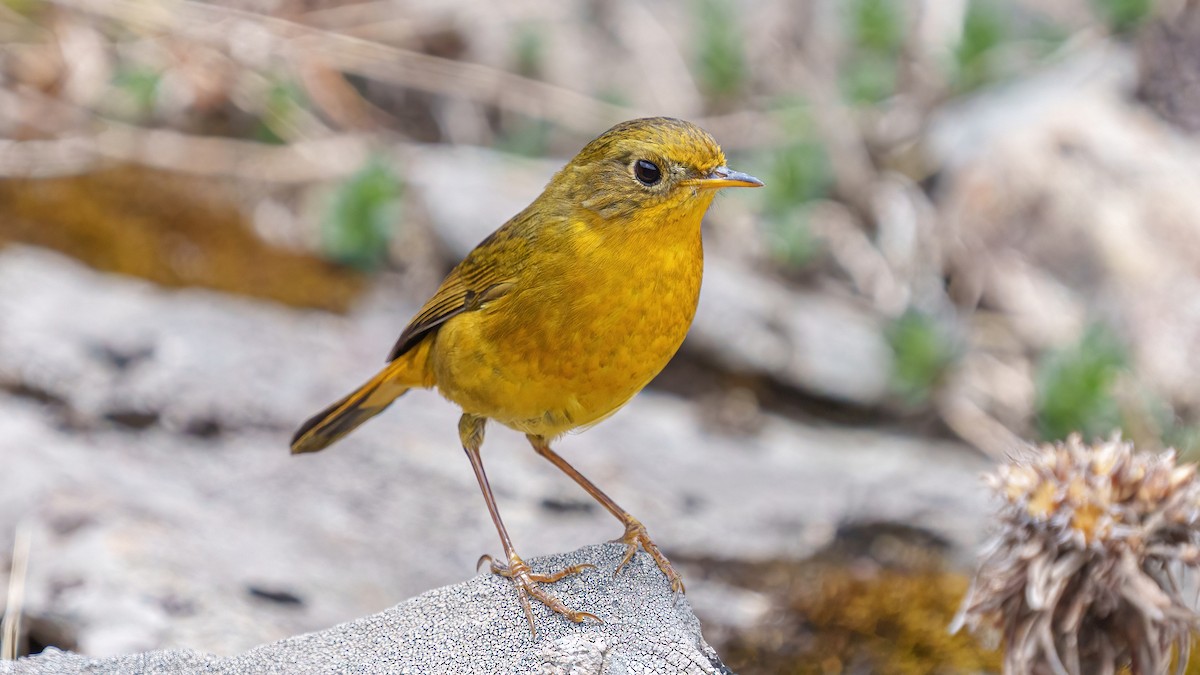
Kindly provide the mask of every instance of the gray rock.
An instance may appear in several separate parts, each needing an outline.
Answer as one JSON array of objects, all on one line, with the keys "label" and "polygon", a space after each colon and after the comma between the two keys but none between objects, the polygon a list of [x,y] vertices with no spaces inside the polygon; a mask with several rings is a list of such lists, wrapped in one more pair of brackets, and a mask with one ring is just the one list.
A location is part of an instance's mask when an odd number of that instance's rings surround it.
[{"label": "gray rock", "polygon": [[0,674],[25,675],[86,673],[97,675],[140,673],[288,673],[292,674],[341,672],[482,674],[489,673],[535,673],[547,675],[615,675],[628,673],[705,674],[728,672],[700,635],[700,626],[683,596],[675,596],[649,556],[641,552],[617,577],[612,574],[625,548],[619,544],[588,546],[574,552],[530,561],[535,571],[547,572],[588,561],[598,566],[549,587],[569,606],[598,614],[605,622],[574,624],[534,603],[538,634],[531,635],[510,581],[485,573],[466,582],[433,590],[385,611],[324,630],[258,647],[240,655],[224,658],[188,650],[170,650],[94,659],[55,650],[14,662],[0,662]]},{"label": "gray rock", "polygon": [[[930,124],[930,153],[945,172],[939,184],[939,240],[951,243],[947,274],[966,302],[981,301],[996,318],[978,322],[971,344],[983,346],[967,354],[964,382],[982,407],[1014,429],[1029,428],[1035,412],[1035,366],[1027,356],[1076,344],[1091,323],[1100,320],[1115,330],[1128,348],[1131,377],[1118,384],[1118,400],[1166,402],[1177,411],[1198,410],[1200,398],[1194,375],[1200,364],[1200,146],[1136,100],[1137,63],[1129,48],[1103,40],[1044,71],[945,108]],[[1156,404],[1130,403],[1130,416],[1157,421]],[[1157,443],[1158,430],[1138,441]]]},{"label": "gray rock", "polygon": [[945,170],[958,171],[987,155],[995,145],[1019,130],[1042,125],[1058,116],[1067,106],[1073,114],[1080,99],[1086,99],[1089,105],[1096,105],[1093,97],[1122,93],[1132,95],[1137,76],[1137,65],[1131,49],[1111,41],[1099,41],[1096,45],[1078,51],[1050,67],[985,90],[981,93],[943,106],[931,116],[927,147],[934,161]]}]

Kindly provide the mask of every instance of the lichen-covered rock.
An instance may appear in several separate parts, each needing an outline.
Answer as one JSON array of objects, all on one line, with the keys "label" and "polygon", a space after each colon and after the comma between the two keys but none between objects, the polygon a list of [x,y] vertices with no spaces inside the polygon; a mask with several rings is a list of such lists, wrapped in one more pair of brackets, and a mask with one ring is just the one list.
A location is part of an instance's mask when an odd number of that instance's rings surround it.
[{"label": "lichen-covered rock", "polygon": [[536,673],[540,675],[623,675],[629,673],[697,675],[729,672],[701,636],[700,626],[685,597],[675,595],[651,559],[642,553],[617,575],[612,574],[623,553],[624,545],[607,543],[530,561],[535,571],[551,571],[582,562],[598,566],[554,584],[551,589],[569,606],[597,613],[605,622],[573,624],[536,604],[537,636],[532,636],[509,581],[486,573],[465,582],[433,590],[385,611],[324,630],[265,645],[236,656],[224,658],[188,650],[170,650],[94,659],[55,650],[14,662],[0,662],[0,672],[9,675],[71,674],[110,675],[145,672],[161,674],[203,672],[228,674],[364,672],[485,674],[494,673]]}]

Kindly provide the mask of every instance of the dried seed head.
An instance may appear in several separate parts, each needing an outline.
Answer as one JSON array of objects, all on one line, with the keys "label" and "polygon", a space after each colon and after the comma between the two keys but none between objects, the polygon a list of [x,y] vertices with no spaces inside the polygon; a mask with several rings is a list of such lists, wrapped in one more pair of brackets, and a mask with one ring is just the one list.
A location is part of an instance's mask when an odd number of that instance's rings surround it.
[{"label": "dried seed head", "polygon": [[1065,442],[1042,447],[987,476],[987,483],[1003,502],[997,516],[998,528],[983,553],[979,570],[952,627],[956,631],[965,625],[975,632],[1001,636],[1005,644],[1005,673],[1107,674],[1127,665],[1136,673],[1164,673],[1175,649],[1185,664],[1191,631],[1199,625],[1198,616],[1182,596],[1181,575],[1191,573],[1200,562],[1200,482],[1194,465],[1177,465],[1174,451],[1153,455],[1134,452],[1133,445],[1118,438],[1089,447],[1075,434]]}]

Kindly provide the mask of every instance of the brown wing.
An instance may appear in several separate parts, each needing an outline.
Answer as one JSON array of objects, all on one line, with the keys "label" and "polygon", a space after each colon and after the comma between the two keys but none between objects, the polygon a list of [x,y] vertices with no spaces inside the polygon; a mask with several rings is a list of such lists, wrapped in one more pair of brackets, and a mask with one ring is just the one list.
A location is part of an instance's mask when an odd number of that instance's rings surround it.
[{"label": "brown wing", "polygon": [[451,318],[465,312],[477,310],[486,302],[502,295],[514,286],[517,271],[522,264],[528,241],[511,222],[483,241],[449,274],[433,297],[427,302],[404,330],[388,356],[388,362],[394,361]]}]

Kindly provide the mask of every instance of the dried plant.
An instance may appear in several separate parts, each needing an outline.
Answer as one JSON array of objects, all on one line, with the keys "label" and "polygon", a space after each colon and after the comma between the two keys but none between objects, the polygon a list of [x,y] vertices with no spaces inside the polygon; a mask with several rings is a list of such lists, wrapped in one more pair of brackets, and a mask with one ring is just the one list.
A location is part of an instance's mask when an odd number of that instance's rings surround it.
[{"label": "dried plant", "polygon": [[1004,673],[1102,674],[1129,667],[1135,675],[1166,672],[1175,653],[1182,672],[1198,616],[1183,596],[1183,583],[1200,561],[1200,486],[1194,464],[1178,465],[1173,450],[1157,455],[1136,452],[1131,444],[1116,437],[1105,443],[1086,445],[1076,434],[1063,443],[1044,446],[987,476],[990,487],[1004,500],[998,515],[999,527],[982,555],[980,568],[951,629],[955,631],[966,625],[974,632],[1002,638],[1005,650]]}]

